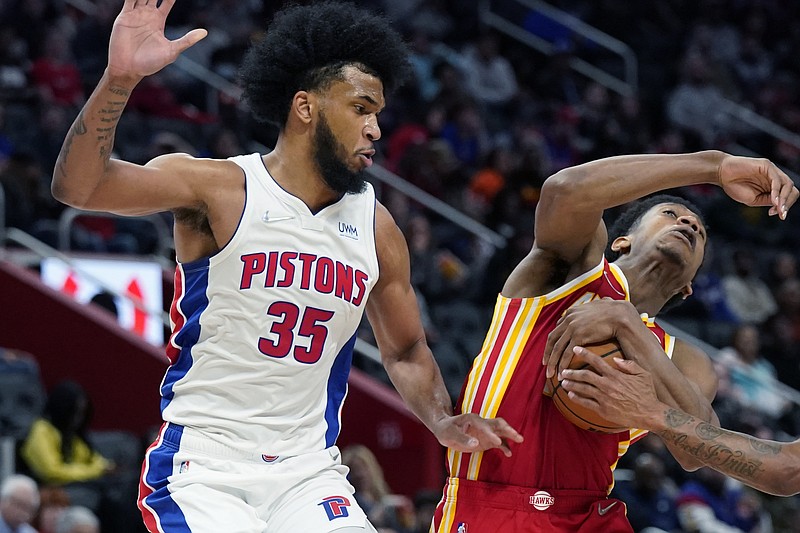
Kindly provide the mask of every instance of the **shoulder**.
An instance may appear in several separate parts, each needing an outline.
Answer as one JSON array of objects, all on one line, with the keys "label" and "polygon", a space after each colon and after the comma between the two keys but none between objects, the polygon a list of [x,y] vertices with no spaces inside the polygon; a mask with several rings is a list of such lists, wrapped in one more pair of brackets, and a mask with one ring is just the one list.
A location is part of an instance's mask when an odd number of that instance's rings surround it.
[{"label": "shoulder", "polygon": [[407,247],[404,235],[394,219],[386,207],[379,202],[376,202],[375,223],[376,243],[379,259],[385,254],[393,254],[404,250],[407,254]]},{"label": "shoulder", "polygon": [[384,285],[392,281],[410,278],[410,261],[408,247],[405,237],[388,210],[380,202],[376,202],[375,227],[375,234],[376,252],[380,270],[379,284]]},{"label": "shoulder", "polygon": [[199,158],[183,153],[172,153],[156,157],[144,165],[149,168],[155,168],[165,172],[198,178],[223,178],[227,176],[242,176],[243,172],[240,166],[228,159],[221,159]]}]

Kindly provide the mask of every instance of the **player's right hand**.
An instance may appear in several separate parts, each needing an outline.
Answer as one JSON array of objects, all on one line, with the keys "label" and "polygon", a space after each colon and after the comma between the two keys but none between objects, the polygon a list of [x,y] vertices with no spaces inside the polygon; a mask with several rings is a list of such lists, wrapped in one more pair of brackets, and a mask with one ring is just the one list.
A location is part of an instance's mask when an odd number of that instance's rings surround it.
[{"label": "player's right hand", "polygon": [[171,41],[164,36],[164,29],[167,17],[176,0],[162,0],[159,8],[156,0],[125,0],[122,10],[114,22],[109,45],[108,73],[112,76],[137,80],[155,73],[176,60],[179,54],[205,37],[208,32],[204,29],[194,29],[177,40]]},{"label": "player's right hand", "polygon": [[726,194],[733,199],[748,206],[770,206],[769,215],[779,215],[781,219],[785,219],[788,210],[796,202],[800,193],[788,175],[767,159],[727,155],[722,161],[719,167],[719,182]]}]

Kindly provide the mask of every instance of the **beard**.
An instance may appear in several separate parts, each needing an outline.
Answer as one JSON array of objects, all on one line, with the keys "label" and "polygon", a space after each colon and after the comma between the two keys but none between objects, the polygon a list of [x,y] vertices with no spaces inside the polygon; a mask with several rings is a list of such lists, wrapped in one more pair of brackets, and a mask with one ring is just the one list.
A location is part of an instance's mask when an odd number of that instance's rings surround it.
[{"label": "beard", "polygon": [[313,158],[327,186],[338,194],[361,193],[367,188],[363,170],[355,171],[350,170],[343,161],[342,155],[346,153],[345,148],[338,142],[330,128],[324,114],[320,111],[319,120],[315,130],[315,146]]}]

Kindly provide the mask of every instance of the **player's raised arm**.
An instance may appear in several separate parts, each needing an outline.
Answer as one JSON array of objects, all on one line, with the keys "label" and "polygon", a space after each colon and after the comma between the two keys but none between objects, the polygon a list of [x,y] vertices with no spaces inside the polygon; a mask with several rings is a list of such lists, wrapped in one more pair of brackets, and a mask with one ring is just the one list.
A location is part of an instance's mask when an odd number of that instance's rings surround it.
[{"label": "player's raised arm", "polygon": [[800,493],[800,441],[785,443],[765,440],[721,428],[660,402],[656,397],[652,376],[634,361],[617,359],[611,364],[582,348],[576,348],[595,370],[565,370],[562,385],[577,403],[595,410],[604,417],[616,423],[648,430],[659,435],[668,445],[680,449],[703,464],[765,492],[781,496],[789,496]]},{"label": "player's raised arm", "polygon": [[667,155],[657,154],[629,155],[606,158],[561,170],[545,181],[536,213],[535,237],[538,248],[557,252],[562,259],[571,262],[577,260],[595,236],[605,209],[623,204],[661,190],[698,183],[717,183],[719,167],[726,154],[718,151],[707,151],[689,154]]},{"label": "player's raised arm", "polygon": [[[182,51],[196,43],[206,35],[206,30],[193,30],[178,40],[170,41],[164,35],[165,20],[176,0],[163,0],[158,7],[156,1],[145,2],[132,0],[125,0],[122,10],[115,21],[110,39],[108,65],[101,80],[69,130],[56,163],[52,185],[53,195],[62,202],[85,209],[109,211],[126,214],[136,214],[164,210],[197,203],[197,194],[183,177],[186,173],[163,170],[164,161],[146,167],[111,159],[116,129],[119,119],[133,89],[141,79],[160,70],[175,60]],[[167,161],[166,166],[175,165]]]}]

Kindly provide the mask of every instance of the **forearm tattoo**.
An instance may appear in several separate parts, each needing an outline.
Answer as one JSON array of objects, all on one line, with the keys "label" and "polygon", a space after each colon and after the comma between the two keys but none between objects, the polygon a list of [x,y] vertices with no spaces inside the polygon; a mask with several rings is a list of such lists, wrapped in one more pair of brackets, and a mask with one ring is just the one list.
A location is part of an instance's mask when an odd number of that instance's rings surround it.
[{"label": "forearm tattoo", "polygon": [[130,91],[124,88],[115,86],[111,86],[108,91],[123,98],[113,100],[109,99],[99,111],[101,126],[96,128],[97,140],[100,144],[99,149],[99,155],[103,158],[107,160],[110,156],[113,146],[116,127],[126,104]]},{"label": "forearm tattoo", "polygon": [[[782,451],[782,444],[773,442],[767,442],[716,427],[675,409],[669,409],[664,414],[664,420],[668,428],[658,433],[665,442],[691,456],[724,473],[743,480],[754,480],[764,471],[763,462],[766,456],[778,456]],[[691,426],[682,430],[678,430],[683,426]],[[743,444],[747,440],[749,448]]]},{"label": "forearm tattoo", "polygon": [[[108,99],[98,112],[100,124],[95,131],[98,144],[98,154],[105,164],[110,157],[114,141],[116,127],[131,91],[123,87],[111,86],[108,90],[111,94],[122,98]],[[88,131],[85,119],[85,112],[83,109],[79,114],[68,133],[58,157],[56,168],[60,176],[67,176],[66,166],[68,158],[75,138],[86,135]]]},{"label": "forearm tattoo", "polygon": [[82,109],[71,127],[63,144],[58,157],[56,168],[61,176],[66,176],[66,170],[65,165],[71,149],[73,141],[76,135],[79,136],[85,135],[88,131],[84,121],[84,112]]}]

